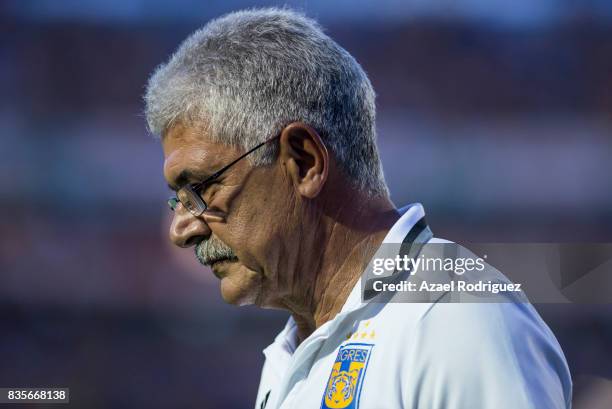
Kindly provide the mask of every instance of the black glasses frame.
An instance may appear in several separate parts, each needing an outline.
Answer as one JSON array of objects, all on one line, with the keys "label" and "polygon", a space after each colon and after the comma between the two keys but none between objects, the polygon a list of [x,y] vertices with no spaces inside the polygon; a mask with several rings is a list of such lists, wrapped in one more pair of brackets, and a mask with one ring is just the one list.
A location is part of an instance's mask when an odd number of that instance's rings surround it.
[{"label": "black glasses frame", "polygon": [[177,190],[176,195],[169,198],[167,202],[170,210],[174,211],[180,202],[190,213],[197,217],[203,214],[208,209],[208,205],[201,196],[201,189],[207,184],[215,180],[235,164],[247,156],[268,143],[276,139],[280,135],[277,135],[257,145],[212,174],[202,181],[192,184],[188,184]]}]

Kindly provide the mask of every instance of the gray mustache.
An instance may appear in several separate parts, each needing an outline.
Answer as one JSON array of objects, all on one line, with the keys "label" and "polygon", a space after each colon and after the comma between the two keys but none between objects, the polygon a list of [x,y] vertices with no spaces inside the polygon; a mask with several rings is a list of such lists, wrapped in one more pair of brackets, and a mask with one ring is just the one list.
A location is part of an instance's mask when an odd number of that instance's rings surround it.
[{"label": "gray mustache", "polygon": [[211,237],[199,243],[195,248],[195,253],[196,257],[201,264],[208,266],[217,261],[223,259],[238,260],[232,249],[216,237],[210,236]]}]

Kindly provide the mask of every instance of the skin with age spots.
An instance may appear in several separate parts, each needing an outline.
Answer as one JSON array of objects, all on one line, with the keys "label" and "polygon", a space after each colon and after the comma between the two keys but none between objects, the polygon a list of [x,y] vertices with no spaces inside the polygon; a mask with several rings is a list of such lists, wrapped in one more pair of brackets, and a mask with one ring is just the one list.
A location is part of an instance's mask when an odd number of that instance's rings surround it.
[{"label": "skin with age spots", "polygon": [[[302,341],[318,327],[335,316],[340,310],[368,262],[399,215],[388,197],[372,198],[355,189],[338,166],[317,132],[306,124],[296,122],[285,127],[277,140],[270,142],[279,144],[278,156],[271,165],[254,166],[246,159],[238,162],[210,185],[206,186],[201,193],[209,208],[197,218],[180,205],[176,208],[170,231],[170,239],[180,247],[200,246],[202,254],[208,240],[231,251],[235,258],[214,262],[210,268],[221,281],[221,292],[224,300],[235,305],[255,304],[262,307],[289,309],[297,323],[299,336]],[[212,141],[199,127],[176,124],[165,132],[162,139],[164,155],[164,175],[169,185],[176,188],[188,183],[197,183],[245,152],[241,149]]]}]

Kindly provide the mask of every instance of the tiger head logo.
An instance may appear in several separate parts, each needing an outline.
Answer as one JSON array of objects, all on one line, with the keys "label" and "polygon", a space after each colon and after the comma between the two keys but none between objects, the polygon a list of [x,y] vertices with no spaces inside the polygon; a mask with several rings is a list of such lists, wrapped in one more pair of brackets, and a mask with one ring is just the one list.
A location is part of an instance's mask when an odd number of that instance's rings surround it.
[{"label": "tiger head logo", "polygon": [[344,408],[351,404],[353,399],[360,370],[356,369],[349,371],[339,371],[334,369],[330,378],[329,383],[325,398],[327,406],[331,408]]},{"label": "tiger head logo", "polygon": [[370,354],[374,344],[356,343],[350,343],[340,347],[334,363],[331,370],[322,399],[321,409],[358,409],[362,385]]}]

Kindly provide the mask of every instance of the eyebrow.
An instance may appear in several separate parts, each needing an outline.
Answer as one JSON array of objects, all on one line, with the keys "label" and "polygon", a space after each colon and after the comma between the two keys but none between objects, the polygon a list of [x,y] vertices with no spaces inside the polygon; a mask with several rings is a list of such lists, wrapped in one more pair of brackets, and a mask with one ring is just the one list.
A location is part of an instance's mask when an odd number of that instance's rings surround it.
[{"label": "eyebrow", "polygon": [[173,182],[168,183],[168,188],[173,191],[177,191],[184,186],[191,183],[197,183],[206,179],[211,175],[201,171],[197,171],[189,169],[184,169],[178,175]]}]

